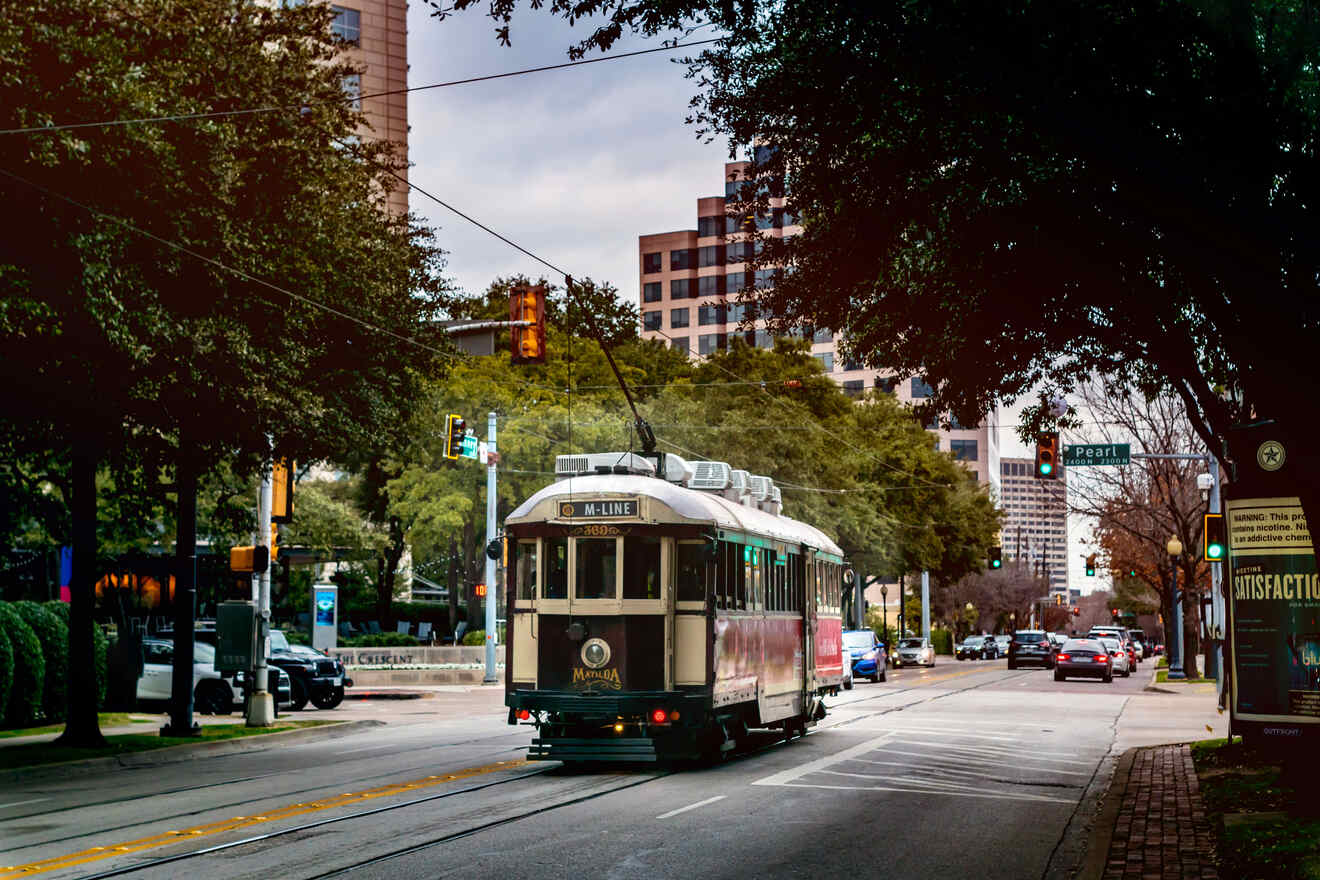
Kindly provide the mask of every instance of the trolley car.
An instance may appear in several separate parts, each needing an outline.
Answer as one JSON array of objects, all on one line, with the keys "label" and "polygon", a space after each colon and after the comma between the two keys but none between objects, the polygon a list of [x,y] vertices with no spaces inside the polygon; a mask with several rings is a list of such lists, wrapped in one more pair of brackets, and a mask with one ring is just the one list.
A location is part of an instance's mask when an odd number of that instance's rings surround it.
[{"label": "trolley car", "polygon": [[529,498],[506,519],[510,621],[506,663],[506,698],[510,724],[531,723],[538,729],[529,751],[530,759],[570,761],[663,761],[723,756],[752,728],[778,728],[790,737],[824,717],[823,696],[838,692],[842,678],[840,597],[845,569],[841,549],[819,529],[780,515],[779,491],[768,478],[749,475],[722,462],[687,462],[672,454],[645,458],[627,452],[558,457],[557,481]]}]

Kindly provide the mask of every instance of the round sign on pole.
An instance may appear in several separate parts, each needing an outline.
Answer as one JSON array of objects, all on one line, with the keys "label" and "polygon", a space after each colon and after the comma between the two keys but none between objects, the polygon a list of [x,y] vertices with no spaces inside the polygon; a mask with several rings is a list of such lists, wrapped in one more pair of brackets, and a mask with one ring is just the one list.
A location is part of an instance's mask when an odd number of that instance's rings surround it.
[{"label": "round sign on pole", "polygon": [[1286,452],[1282,444],[1274,440],[1267,440],[1258,447],[1256,456],[1258,464],[1262,470],[1269,472],[1277,471],[1282,467],[1286,459]]}]

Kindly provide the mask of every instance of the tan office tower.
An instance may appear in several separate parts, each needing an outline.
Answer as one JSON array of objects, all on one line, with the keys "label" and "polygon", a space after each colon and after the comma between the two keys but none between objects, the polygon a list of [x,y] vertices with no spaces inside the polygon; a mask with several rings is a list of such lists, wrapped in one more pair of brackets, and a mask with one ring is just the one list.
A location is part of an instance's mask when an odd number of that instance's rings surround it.
[{"label": "tan office tower", "polygon": [[[343,87],[351,95],[374,95],[386,92],[395,92],[383,97],[366,97],[361,102],[371,128],[362,132],[362,136],[391,141],[396,144],[406,165],[408,149],[407,96],[403,91],[407,86],[407,2],[403,0],[349,0],[330,5],[335,14],[331,27],[334,33],[348,45],[348,60],[364,72],[347,79]],[[408,186],[400,183],[390,194],[388,205],[392,212],[406,213],[408,209]],[[406,167],[398,173],[407,178]]]},{"label": "tan office tower", "polygon": [[[746,281],[744,255],[752,245],[726,214],[726,202],[735,200],[747,162],[725,163],[725,195],[697,198],[697,228],[639,236],[640,304],[643,338],[657,338],[700,358],[726,347],[731,336],[742,335],[749,344],[771,349],[774,340],[763,329],[740,329],[745,309],[736,300]],[[811,331],[812,353],[820,361],[825,372],[848,393],[858,397],[870,387],[894,394],[904,403],[915,403],[931,394],[929,386],[919,377],[894,377],[849,361],[839,354],[839,338],[827,330]],[[989,484],[997,495],[1000,475],[996,408],[982,425],[972,427],[954,426],[951,431],[928,426],[938,437],[937,447],[954,453],[982,484]],[[795,218],[784,210],[784,198],[770,198],[771,214],[754,219],[759,231],[772,237],[792,236],[802,231]],[[761,270],[751,281],[756,288],[773,284],[773,271]]]},{"label": "tan office tower", "polygon": [[1057,478],[1052,480],[1035,478],[1033,459],[1005,457],[1000,462],[1002,488],[1000,506],[1006,515],[1002,531],[1002,546],[1005,559],[1021,558],[1035,567],[1044,564],[1048,573],[1051,594],[1062,593],[1067,603],[1072,601],[1068,588],[1067,468],[1059,468]]}]

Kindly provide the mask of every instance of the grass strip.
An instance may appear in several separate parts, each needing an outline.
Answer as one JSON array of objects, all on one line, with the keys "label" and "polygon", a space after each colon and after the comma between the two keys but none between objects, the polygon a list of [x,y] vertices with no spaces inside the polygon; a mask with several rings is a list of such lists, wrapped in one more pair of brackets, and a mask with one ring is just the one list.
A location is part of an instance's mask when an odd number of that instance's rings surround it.
[{"label": "grass strip", "polygon": [[[158,717],[132,713],[98,713],[98,723],[101,728],[123,726],[133,724],[150,724],[158,721]],[[0,730],[0,739],[62,732],[64,728],[64,722],[60,723],[27,728]]]},{"label": "grass strip", "polygon": [[[1169,683],[1167,669],[1159,669],[1156,674],[1156,683]],[[1190,678],[1178,680],[1174,680],[1174,684],[1189,683],[1200,683],[1208,681],[1214,681],[1214,679],[1198,678]]]},{"label": "grass strip", "polygon": [[11,769],[149,751],[176,745],[208,743],[337,723],[329,720],[310,720],[306,721],[280,721],[269,727],[248,727],[242,723],[213,725],[203,725],[199,735],[194,737],[161,737],[158,732],[108,735],[107,744],[104,748],[81,748],[58,745],[50,742],[27,744],[0,748],[0,769]]},{"label": "grass strip", "polygon": [[1221,860],[1221,877],[1246,878],[1268,877],[1283,880],[1320,880],[1320,806],[1314,799],[1315,768],[1285,764],[1279,751],[1251,748],[1238,739],[1231,743],[1221,738],[1191,744],[1191,750],[1198,775],[1200,791]]}]

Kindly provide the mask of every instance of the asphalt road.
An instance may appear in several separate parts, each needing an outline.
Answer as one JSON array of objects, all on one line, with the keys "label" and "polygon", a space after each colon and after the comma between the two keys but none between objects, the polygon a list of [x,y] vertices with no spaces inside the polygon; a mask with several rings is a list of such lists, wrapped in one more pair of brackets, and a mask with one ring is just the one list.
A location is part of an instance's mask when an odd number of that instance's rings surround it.
[{"label": "asphalt road", "polygon": [[831,713],[809,736],[786,743],[762,736],[727,764],[673,772],[661,769],[577,770],[524,761],[531,728],[507,726],[497,691],[439,713],[429,700],[390,707],[392,723],[335,739],[0,787],[0,867],[0,877],[266,878],[499,876],[504,877],[754,877],[848,876],[941,877],[974,869],[978,878],[1065,877],[1075,863],[1097,791],[1105,782],[1125,707],[1137,700],[1150,675],[1148,663],[1128,680],[1054,682],[1049,670],[1007,670],[1004,661],[978,661],[890,671],[887,683],[863,682],[830,701]]}]

